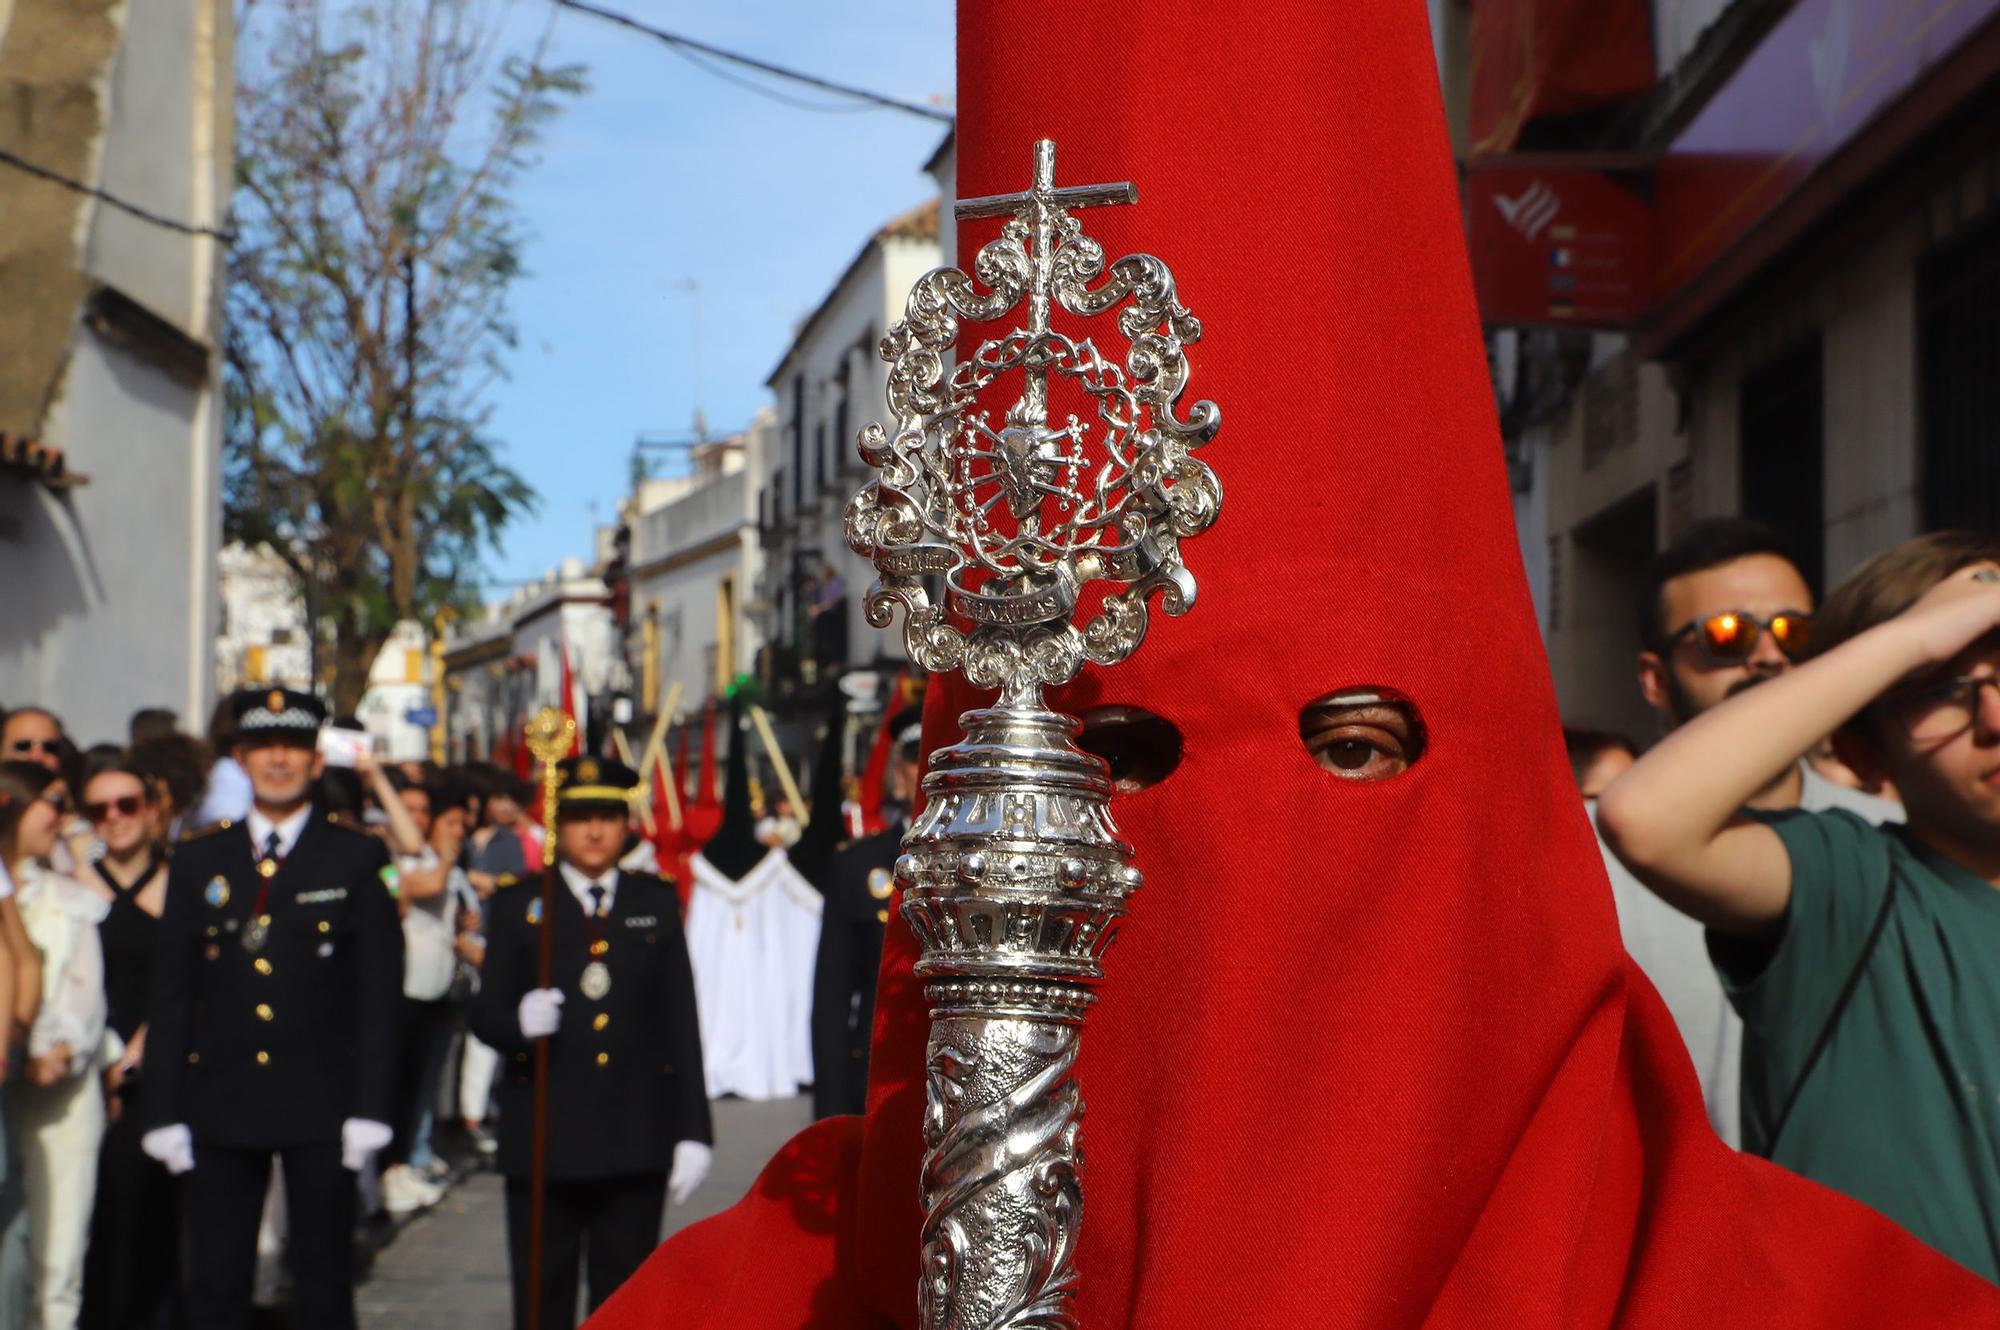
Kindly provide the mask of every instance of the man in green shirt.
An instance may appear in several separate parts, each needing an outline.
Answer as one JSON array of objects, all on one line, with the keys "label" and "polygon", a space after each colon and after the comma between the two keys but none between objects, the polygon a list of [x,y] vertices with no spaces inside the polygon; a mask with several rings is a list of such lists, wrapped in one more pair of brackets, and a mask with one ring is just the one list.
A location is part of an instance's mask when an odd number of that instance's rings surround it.
[{"label": "man in green shirt", "polygon": [[[1679,727],[1603,794],[1599,824],[1613,850],[1661,897],[1708,926],[1711,952],[1745,1024],[1742,1096],[1745,1146],[1873,1206],[1972,1270],[2000,1283],[2000,800],[2000,537],[1949,531],[1909,541],[1862,566],[1821,608],[1814,658]],[[1739,816],[1741,803],[1831,731],[1850,766],[1895,782],[1908,814],[1908,829],[1877,828],[1842,812]]]}]

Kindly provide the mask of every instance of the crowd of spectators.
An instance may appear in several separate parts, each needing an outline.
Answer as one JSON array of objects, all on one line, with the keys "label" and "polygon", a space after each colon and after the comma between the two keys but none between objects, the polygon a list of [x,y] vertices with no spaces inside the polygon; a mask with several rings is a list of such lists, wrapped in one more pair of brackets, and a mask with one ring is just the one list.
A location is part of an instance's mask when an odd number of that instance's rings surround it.
[{"label": "crowd of spectators", "polygon": [[[126,742],[78,746],[50,710],[22,705],[0,722],[0,989],[11,1005],[10,1045],[0,1069],[0,1327],[148,1329],[171,1323],[178,1239],[172,1178],[141,1150],[137,1094],[144,1072],[146,1016],[155,935],[165,903],[168,858],[182,838],[248,813],[250,782],[233,758],[230,712],[219,706],[206,738],[183,734],[173,713],[151,707],[133,714]],[[465,1031],[465,1013],[478,982],[484,906],[496,891],[541,868],[544,847],[527,782],[495,765],[381,764],[363,749],[349,766],[326,766],[312,797],[325,812],[347,814],[384,839],[393,855],[405,954],[395,1139],[359,1181],[371,1230],[437,1202],[453,1166],[489,1157],[496,1146],[488,1120],[498,1056]],[[283,1198],[276,1184],[266,1214],[266,1297],[282,1293]]]}]

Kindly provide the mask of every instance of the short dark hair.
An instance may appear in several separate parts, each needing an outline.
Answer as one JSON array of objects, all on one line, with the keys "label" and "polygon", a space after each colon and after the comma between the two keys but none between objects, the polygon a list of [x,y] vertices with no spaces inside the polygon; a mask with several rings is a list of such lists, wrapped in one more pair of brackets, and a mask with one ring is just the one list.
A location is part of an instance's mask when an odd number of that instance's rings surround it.
[{"label": "short dark hair", "polygon": [[1665,624],[1664,587],[1671,580],[1756,555],[1772,555],[1797,565],[1775,530],[1763,522],[1741,517],[1724,517],[1701,520],[1655,556],[1648,569],[1638,604],[1638,632],[1642,647],[1658,651],[1673,626]]},{"label": "short dark hair", "polygon": [[136,710],[131,716],[128,723],[128,740],[134,744],[171,735],[178,731],[178,715],[173,711],[165,708],[149,707]]},{"label": "short dark hair", "polygon": [[208,739],[214,751],[226,755],[235,745],[237,738],[237,725],[234,706],[230,695],[225,693],[216,702],[210,714],[207,733]]}]

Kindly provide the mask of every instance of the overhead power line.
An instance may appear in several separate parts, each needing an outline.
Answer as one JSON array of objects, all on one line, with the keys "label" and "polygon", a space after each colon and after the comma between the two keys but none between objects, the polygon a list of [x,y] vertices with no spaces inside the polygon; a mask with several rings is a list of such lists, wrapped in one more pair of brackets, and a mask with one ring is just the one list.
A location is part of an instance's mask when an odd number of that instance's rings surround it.
[{"label": "overhead power line", "polygon": [[[628,16],[578,0],[552,0],[559,7],[579,11],[655,38],[692,59],[699,55],[725,61],[773,76],[884,108],[900,111],[944,124],[954,124],[954,117],[950,112],[833,81],[788,68],[642,23]],[[818,106],[783,97],[772,91],[730,76],[706,62],[695,58],[695,62],[709,72],[802,109],[830,111],[862,108]]]},{"label": "overhead power line", "polygon": [[101,189],[20,157],[4,149],[0,149],[0,164],[4,164],[77,193],[93,198],[148,223],[188,235],[213,237],[229,243],[235,239],[233,232],[208,226],[183,222],[160,214]]}]

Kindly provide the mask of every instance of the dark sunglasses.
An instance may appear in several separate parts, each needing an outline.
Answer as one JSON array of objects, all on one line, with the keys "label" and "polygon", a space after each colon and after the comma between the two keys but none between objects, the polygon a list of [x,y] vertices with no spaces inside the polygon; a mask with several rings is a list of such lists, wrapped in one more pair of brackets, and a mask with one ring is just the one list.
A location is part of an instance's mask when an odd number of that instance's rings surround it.
[{"label": "dark sunglasses", "polygon": [[136,816],[145,804],[140,796],[122,796],[110,801],[87,801],[81,805],[86,818],[93,823],[101,823],[109,819],[113,813],[126,817]]},{"label": "dark sunglasses", "polygon": [[13,740],[9,747],[9,751],[23,754],[38,751],[49,754],[59,754],[61,749],[59,740],[45,740],[29,738]]},{"label": "dark sunglasses", "polygon": [[1725,611],[1689,621],[1665,640],[1665,648],[1670,651],[1684,638],[1692,635],[1702,656],[1710,665],[1732,665],[1744,663],[1752,656],[1763,633],[1768,631],[1787,659],[1796,662],[1810,645],[1813,618],[1810,614],[1798,612],[1779,612],[1767,620],[1745,611]]}]

